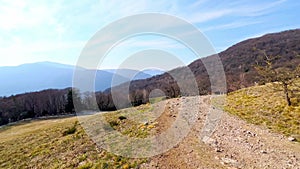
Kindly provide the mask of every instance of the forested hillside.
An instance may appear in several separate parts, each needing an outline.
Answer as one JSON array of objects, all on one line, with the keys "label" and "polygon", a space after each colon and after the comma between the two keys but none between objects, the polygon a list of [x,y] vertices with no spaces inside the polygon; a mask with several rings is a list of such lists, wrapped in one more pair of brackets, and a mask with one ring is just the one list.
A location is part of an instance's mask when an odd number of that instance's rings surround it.
[{"label": "forested hillside", "polygon": [[[243,41],[235,45],[220,53],[219,53],[224,69],[226,75],[228,92],[234,91],[238,89],[251,86],[260,81],[260,79],[254,67],[258,64],[264,65],[266,57],[271,56],[277,58],[273,62],[274,68],[279,67],[285,67],[294,68],[298,66],[300,62],[300,29],[291,30],[278,33],[268,34],[258,38],[255,38]],[[185,94],[180,92],[177,84],[170,74],[175,74],[180,77],[184,77],[187,76],[185,67],[181,67],[164,74],[143,80],[132,81],[130,85],[131,93],[141,93],[141,90],[145,90],[148,92],[154,89],[160,89],[165,92],[166,95],[170,97],[174,97]],[[203,62],[207,63],[213,60],[213,56],[207,56],[209,57],[198,59],[187,66],[194,74],[198,84],[199,94],[203,95],[211,93],[209,77]],[[122,84],[113,88],[115,93],[122,93],[127,85]],[[186,78],[185,84],[190,84],[190,79]],[[109,94],[110,89],[105,91]]]}]

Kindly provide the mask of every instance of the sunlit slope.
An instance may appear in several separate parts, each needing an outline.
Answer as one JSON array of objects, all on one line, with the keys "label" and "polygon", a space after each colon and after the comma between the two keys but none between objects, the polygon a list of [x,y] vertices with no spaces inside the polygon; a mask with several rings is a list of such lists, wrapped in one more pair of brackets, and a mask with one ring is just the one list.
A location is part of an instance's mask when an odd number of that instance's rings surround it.
[{"label": "sunlit slope", "polygon": [[291,86],[294,92],[289,94],[291,94],[292,106],[287,106],[284,95],[282,91],[278,86],[273,84],[269,84],[261,86],[256,86],[242,89],[228,94],[225,109],[227,112],[234,114],[247,121],[251,123],[265,126],[274,131],[279,132],[283,134],[288,136],[292,135],[299,138],[300,132],[300,102],[299,91],[297,91],[300,81],[298,81],[298,84]]}]

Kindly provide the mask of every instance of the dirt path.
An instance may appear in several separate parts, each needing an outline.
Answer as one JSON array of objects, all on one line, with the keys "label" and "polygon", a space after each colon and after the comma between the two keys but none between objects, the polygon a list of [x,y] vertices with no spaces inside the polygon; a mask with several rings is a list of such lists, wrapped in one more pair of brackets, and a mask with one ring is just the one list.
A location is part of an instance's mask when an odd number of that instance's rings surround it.
[{"label": "dirt path", "polygon": [[195,110],[189,113],[199,113],[195,124],[183,141],[168,151],[162,154],[151,158],[148,163],[142,165],[141,168],[166,168],[174,169],[181,168],[185,169],[202,168],[276,168],[283,168],[300,169],[300,144],[296,142],[291,142],[285,137],[279,134],[273,133],[264,128],[247,123],[233,116],[221,111],[217,110],[219,115],[221,115],[214,132],[210,135],[203,137],[202,129],[207,116],[208,116],[209,104],[210,96],[205,96],[201,97],[192,97],[167,100],[167,105],[164,111],[157,120],[156,132],[160,133],[167,129],[174,121],[177,117],[181,104],[190,107],[195,107],[200,106],[199,110]]}]

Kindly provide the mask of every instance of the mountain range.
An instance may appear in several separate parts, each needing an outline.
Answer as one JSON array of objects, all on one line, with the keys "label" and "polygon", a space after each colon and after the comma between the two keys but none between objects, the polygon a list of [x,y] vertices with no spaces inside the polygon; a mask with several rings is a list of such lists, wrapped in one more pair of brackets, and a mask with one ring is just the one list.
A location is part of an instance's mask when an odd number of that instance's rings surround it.
[{"label": "mountain range", "polygon": [[[39,62],[37,63],[24,64],[19,66],[14,66],[0,67],[0,96],[8,96],[14,94],[29,92],[38,91],[51,88],[54,89],[63,89],[72,86],[73,73],[75,68],[75,66],[56,63],[50,62]],[[123,69],[116,71],[115,69],[101,70],[92,70],[81,68],[79,68],[80,72],[84,74],[86,73],[95,72],[96,76],[95,81],[95,91],[101,91],[111,87],[113,78],[114,78],[114,85],[116,85],[132,80],[131,77],[133,77],[133,80],[141,79],[145,79],[155,75],[163,73],[162,71],[158,70],[150,70],[140,71],[128,69]],[[82,77],[82,81],[85,81],[84,77]]]}]

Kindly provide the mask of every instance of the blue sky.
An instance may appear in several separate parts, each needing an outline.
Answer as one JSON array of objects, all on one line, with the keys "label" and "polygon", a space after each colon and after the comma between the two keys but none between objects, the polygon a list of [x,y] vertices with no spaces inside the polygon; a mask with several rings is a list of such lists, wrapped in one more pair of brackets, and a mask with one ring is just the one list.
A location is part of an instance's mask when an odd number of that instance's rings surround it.
[{"label": "blue sky", "polygon": [[[291,29],[300,28],[300,21],[299,17],[300,1],[296,0],[240,0],[236,1],[228,0],[205,0],[191,1],[167,0],[163,1],[141,0],[128,0],[124,1],[118,0],[106,0],[74,1],[68,0],[46,1],[26,0],[22,1],[10,0],[0,0],[0,55],[1,59],[0,66],[11,66],[34,62],[49,61],[75,65],[80,54],[84,46],[95,33],[108,24],[123,17],[141,13],[156,12],[173,15],[185,20],[193,24],[207,36],[217,52],[224,50],[232,45],[245,39],[260,36],[267,33],[276,32]],[[101,68],[105,69],[110,68],[117,68],[122,61],[123,57],[148,48],[158,48],[178,55],[186,65],[195,59],[189,51],[182,48],[179,44],[167,38],[151,36],[143,36],[129,39],[109,54],[105,63]],[[134,49],[129,47],[135,45]]]}]

